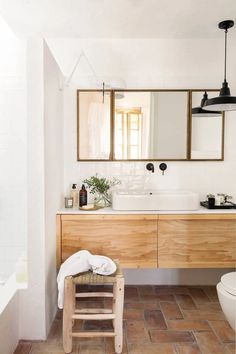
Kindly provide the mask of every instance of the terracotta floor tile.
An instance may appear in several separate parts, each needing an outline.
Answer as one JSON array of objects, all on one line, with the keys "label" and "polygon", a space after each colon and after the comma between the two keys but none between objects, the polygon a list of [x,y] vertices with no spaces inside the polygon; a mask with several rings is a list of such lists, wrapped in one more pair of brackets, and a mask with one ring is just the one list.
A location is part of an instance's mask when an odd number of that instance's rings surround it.
[{"label": "terracotta floor tile", "polygon": [[154,293],[152,294],[140,294],[140,301],[158,301],[158,298],[156,294]]},{"label": "terracotta floor tile", "polygon": [[53,323],[50,330],[48,337],[48,341],[52,342],[54,341],[62,343],[62,322],[63,321],[55,319]]},{"label": "terracotta floor tile", "polygon": [[222,312],[221,311],[203,310],[198,309],[194,310],[182,310],[183,315],[185,319],[196,320],[224,320],[225,318]]},{"label": "terracotta floor tile", "polygon": [[139,294],[145,295],[146,294],[153,294],[155,293],[154,288],[154,286],[148,285],[140,285],[142,286],[138,286],[138,290]]},{"label": "terracotta floor tile", "polygon": [[107,308],[112,308],[113,300],[112,298],[105,298],[104,301],[104,307]]},{"label": "terracotta floor tile", "polygon": [[137,287],[131,286],[126,286],[125,289],[125,300],[126,302],[130,300],[134,300],[135,301],[139,300],[139,296]]},{"label": "terracotta floor tile", "polygon": [[160,306],[158,301],[154,301],[150,302],[146,301],[129,301],[131,302],[127,302],[124,304],[124,308],[141,309],[151,309],[155,310],[160,309]]},{"label": "terracotta floor tile", "polygon": [[203,331],[199,332],[195,331],[194,334],[196,338],[198,344],[202,352],[208,354],[224,354],[225,352],[223,347],[219,341],[218,340],[215,334],[211,331]]},{"label": "terracotta floor tile", "polygon": [[175,285],[177,286],[155,286],[154,288],[156,293],[159,294],[179,294],[177,293],[184,294],[188,294],[189,292],[187,287],[185,286],[179,286]]},{"label": "terracotta floor tile", "polygon": [[175,298],[173,294],[156,294],[156,299],[159,301],[168,301],[175,302]]},{"label": "terracotta floor tile", "polygon": [[62,311],[61,309],[57,311],[55,318],[55,320],[58,319],[60,319],[60,321],[63,317],[63,309]]},{"label": "terracotta floor tile", "polygon": [[[73,327],[73,331],[77,331],[82,330],[84,321],[82,320],[75,320],[74,323]],[[61,326],[61,331],[62,329],[62,324]]]},{"label": "terracotta floor tile", "polygon": [[181,309],[188,309],[188,310],[192,309],[196,309],[196,305],[195,304],[190,296],[191,295],[185,294],[176,294],[175,296],[178,303]]},{"label": "terracotta floor tile", "polygon": [[[114,339],[112,338],[105,338],[104,341],[104,354],[113,354],[115,353],[114,346]],[[123,341],[123,345],[122,354],[128,354],[127,346],[126,341],[126,336],[124,335]]]},{"label": "terracotta floor tile", "polygon": [[208,296],[210,300],[214,302],[219,301],[217,293],[216,286],[207,286],[203,288],[204,291],[207,296]]},{"label": "terracotta floor tile", "polygon": [[178,354],[201,354],[201,352],[198,345],[194,343],[195,344],[191,344],[179,343],[181,344],[176,344],[176,350]]},{"label": "terracotta floor tile", "polygon": [[144,310],[140,309],[126,308],[124,310],[123,318],[126,320],[143,320],[144,318]]},{"label": "terracotta floor tile", "polygon": [[100,321],[92,320],[84,321],[83,328],[84,331],[109,331],[113,330],[112,321],[110,320],[98,320]]},{"label": "terracotta floor tile", "polygon": [[194,342],[195,340],[191,332],[187,331],[175,331],[165,330],[167,331],[161,330],[150,330],[151,341],[154,342],[163,343],[167,343],[186,342]]},{"label": "terracotta floor tile", "polygon": [[227,321],[210,321],[210,325],[212,326],[213,330],[221,341],[226,343],[229,342],[235,342],[235,334],[233,330],[230,326]]},{"label": "terracotta floor tile", "polygon": [[77,301],[76,306],[76,308],[80,309],[85,308],[104,308],[104,301],[99,301],[99,300],[97,301]]},{"label": "terracotta floor tile", "polygon": [[14,350],[14,354],[29,354],[32,346],[32,344],[27,342],[24,343],[24,342],[20,343],[19,343],[15,351]]},{"label": "terracotta floor tile", "polygon": [[[34,343],[30,352],[30,354],[64,354],[64,352],[62,344],[60,344],[54,343],[54,344],[46,342],[41,342],[43,343]],[[77,348],[77,346],[74,342],[73,347],[73,349],[72,354],[76,354],[78,353]]]},{"label": "terracotta floor tile", "polygon": [[131,344],[128,346],[129,354],[176,354],[176,352],[173,345],[171,344],[163,344],[157,343],[159,344],[155,344],[151,343],[153,344],[143,344],[141,347],[140,344]]},{"label": "terracotta floor tile", "polygon": [[[122,354],[201,354],[235,354],[234,334],[226,321],[218,301],[215,287],[154,286],[144,285],[142,286],[127,286],[125,291],[124,322],[124,349]],[[20,342],[15,354],[64,354],[62,343],[62,311],[58,311],[49,334],[47,341],[25,342]],[[103,338],[73,338],[73,354],[114,354],[114,340],[110,338]],[[112,321],[75,321],[75,330],[99,330],[112,331]],[[108,298],[103,301],[99,300],[89,299],[77,302],[77,307],[98,308],[111,308],[112,299]]]},{"label": "terracotta floor tile", "polygon": [[217,311],[222,311],[220,304],[217,302],[211,302],[213,303],[198,304],[196,305],[197,309],[202,310],[206,310],[214,312]]},{"label": "terracotta floor tile", "polygon": [[229,344],[225,346],[225,350],[226,354],[235,354],[236,352],[236,346],[233,342],[232,344]]},{"label": "terracotta floor tile", "polygon": [[147,326],[148,329],[154,328],[157,329],[167,329],[167,326],[165,320],[161,311],[159,310],[145,310],[144,312],[144,316]]},{"label": "terracotta floor tile", "polygon": [[145,321],[126,321],[127,335],[128,344],[129,343],[140,343],[149,342],[150,340],[150,338],[144,322]]},{"label": "terracotta floor tile", "polygon": [[201,288],[189,288],[189,292],[194,301],[199,304],[203,303],[210,302],[210,300],[209,298]]},{"label": "terracotta floor tile", "polygon": [[104,345],[96,345],[94,346],[92,345],[83,344],[79,346],[78,350],[78,354],[104,354]]},{"label": "terracotta floor tile", "polygon": [[167,323],[168,328],[172,330],[211,330],[211,329],[207,321],[201,320],[168,320]]},{"label": "terracotta floor tile", "polygon": [[167,294],[157,293],[156,292],[152,294],[140,294],[140,300],[143,301],[175,301],[174,295],[171,294]]},{"label": "terracotta floor tile", "polygon": [[[40,350],[32,348],[32,351],[31,349],[30,354],[64,354],[64,350],[61,348],[60,350],[59,348],[54,350],[55,349],[49,350],[46,348],[47,349]],[[78,352],[78,350],[76,349],[72,351],[71,354],[77,354]]]},{"label": "terracotta floor tile", "polygon": [[164,314],[165,319],[171,320],[172,319],[183,319],[183,317],[178,305],[174,302],[160,302],[160,306],[163,314]]},{"label": "terracotta floor tile", "polygon": [[113,286],[108,284],[103,284],[105,285],[99,285],[91,286],[92,290],[96,291],[107,292],[112,292],[113,290]]}]

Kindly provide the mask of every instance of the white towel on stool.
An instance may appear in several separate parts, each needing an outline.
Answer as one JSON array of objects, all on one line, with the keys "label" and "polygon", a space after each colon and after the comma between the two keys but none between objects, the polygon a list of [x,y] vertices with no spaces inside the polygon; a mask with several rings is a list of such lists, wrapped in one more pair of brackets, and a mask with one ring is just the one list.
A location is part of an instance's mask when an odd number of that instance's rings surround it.
[{"label": "white towel on stool", "polygon": [[61,310],[63,308],[64,296],[64,280],[66,276],[73,275],[91,270],[95,273],[102,275],[108,275],[113,274],[116,270],[116,265],[109,257],[97,255],[92,255],[89,251],[83,250],[74,254],[67,259],[61,266],[57,277],[58,289],[58,306]]}]

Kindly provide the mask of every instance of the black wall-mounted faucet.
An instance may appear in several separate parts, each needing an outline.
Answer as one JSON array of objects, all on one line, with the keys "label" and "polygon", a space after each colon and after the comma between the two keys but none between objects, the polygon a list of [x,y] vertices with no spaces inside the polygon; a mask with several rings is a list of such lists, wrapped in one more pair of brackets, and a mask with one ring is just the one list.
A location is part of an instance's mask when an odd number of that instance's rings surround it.
[{"label": "black wall-mounted faucet", "polygon": [[153,163],[148,163],[146,166],[146,168],[147,170],[152,172],[153,174],[154,172],[154,167]]},{"label": "black wall-mounted faucet", "polygon": [[159,165],[159,169],[162,171],[162,175],[164,175],[164,173],[167,168],[167,164],[166,163],[162,163]]}]

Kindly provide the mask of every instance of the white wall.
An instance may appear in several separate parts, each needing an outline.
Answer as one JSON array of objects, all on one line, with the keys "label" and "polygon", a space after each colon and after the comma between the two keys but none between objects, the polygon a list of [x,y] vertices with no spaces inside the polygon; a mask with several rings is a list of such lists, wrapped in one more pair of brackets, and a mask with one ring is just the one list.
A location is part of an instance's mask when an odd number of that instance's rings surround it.
[{"label": "white wall", "polygon": [[[147,87],[164,88],[219,88],[222,82],[223,58],[223,40],[208,39],[182,40],[121,39],[106,40],[50,39],[48,43],[63,72],[68,75],[80,51],[84,50],[99,77],[120,77],[126,81],[128,88],[143,88]],[[169,162],[167,171],[163,177],[158,169],[159,162],[155,163],[156,170],[155,174],[149,175],[145,169],[145,163],[141,162],[130,163],[124,162],[89,163],[76,161],[76,92],[72,82],[71,88],[64,89],[64,118],[65,122],[64,131],[64,190],[67,194],[71,183],[81,183],[83,179],[97,172],[108,177],[116,176],[122,179],[124,186],[135,185],[139,187],[144,185],[159,188],[183,188],[198,191],[201,198],[205,198],[206,193],[225,192],[233,195],[236,201],[236,143],[235,139],[236,123],[236,112],[226,112],[225,141],[225,162]],[[232,94],[236,95],[236,68],[233,64],[236,59],[236,43],[229,39],[228,72],[228,80],[231,88]],[[87,72],[83,76],[83,68],[79,65],[72,81],[78,80],[79,86],[96,87],[95,80],[92,73]]]},{"label": "white wall", "polygon": [[7,278],[15,269],[15,264],[19,256],[25,251],[26,245],[26,158],[26,54],[26,42],[17,38],[0,16],[0,45],[1,49],[0,62],[0,164],[1,168],[0,177],[0,278]]},{"label": "white wall", "polygon": [[46,316],[46,332],[48,333],[53,319],[57,310],[57,294],[56,271],[56,256],[55,252],[56,248],[56,221],[55,216],[56,212],[61,205],[63,200],[63,99],[62,92],[59,88],[61,77],[61,73],[46,43],[44,43],[44,131],[45,147],[44,151],[45,165],[45,268],[46,286],[45,290],[46,294],[46,306],[45,310]]},{"label": "white wall", "polygon": [[[106,40],[50,39],[48,43],[65,76],[69,74],[81,50],[84,50],[99,77],[108,80],[115,77],[120,77],[127,82],[127,88],[219,88],[222,82],[223,60],[223,41],[198,39],[192,40],[179,40],[121,39]],[[236,201],[236,142],[235,138],[236,124],[236,112],[226,112],[225,139],[225,160],[221,162],[167,162],[168,168],[163,177],[158,169],[159,162],[155,162],[155,173],[151,174],[146,171],[144,162],[76,162],[76,94],[75,87],[97,87],[95,78],[90,72],[83,73],[83,68],[79,66],[69,88],[65,88],[64,95],[64,194],[68,194],[72,182],[81,184],[84,179],[96,173],[101,174],[109,178],[114,176],[120,178],[124,187],[133,188],[187,189],[199,192],[201,200],[205,198],[206,194],[220,192],[232,194]],[[197,284],[214,284],[226,270],[148,270],[136,271],[126,271],[126,281],[130,283],[136,283],[140,282],[170,284],[180,283]],[[236,95],[236,68],[233,64],[236,59],[236,43],[229,40],[228,79],[231,88],[232,94]]]},{"label": "white wall", "polygon": [[56,242],[55,214],[61,202],[63,172],[61,167],[63,159],[61,147],[63,143],[62,134],[63,125],[62,118],[62,102],[59,85],[60,72],[43,40],[34,38],[28,41],[28,65],[27,69],[28,89],[28,246],[29,272],[28,289],[20,294],[20,339],[45,339],[56,311],[56,265],[55,260]]},{"label": "white wall", "polygon": [[28,251],[28,289],[20,294],[20,339],[44,339],[46,335],[45,322],[45,244],[45,192],[44,163],[44,92],[43,69],[43,39],[29,39],[27,45],[27,91],[28,95],[27,106],[27,112],[28,116],[27,123],[27,136],[28,140],[27,155],[27,169],[28,187],[27,194],[28,208],[27,212],[28,218],[28,233],[27,237]]}]

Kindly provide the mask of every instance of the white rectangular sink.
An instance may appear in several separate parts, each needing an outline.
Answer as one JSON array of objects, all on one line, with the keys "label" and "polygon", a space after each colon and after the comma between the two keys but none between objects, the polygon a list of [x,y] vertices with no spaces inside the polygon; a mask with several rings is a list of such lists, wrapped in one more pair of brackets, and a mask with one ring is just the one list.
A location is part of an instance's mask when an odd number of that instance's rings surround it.
[{"label": "white rectangular sink", "polygon": [[157,190],[153,191],[149,190],[145,191],[134,190],[136,191],[121,190],[117,190],[112,192],[112,206],[114,210],[141,210],[146,211],[150,210],[154,211],[163,210],[199,210],[199,197],[198,193],[193,192],[189,191],[179,190]]}]

